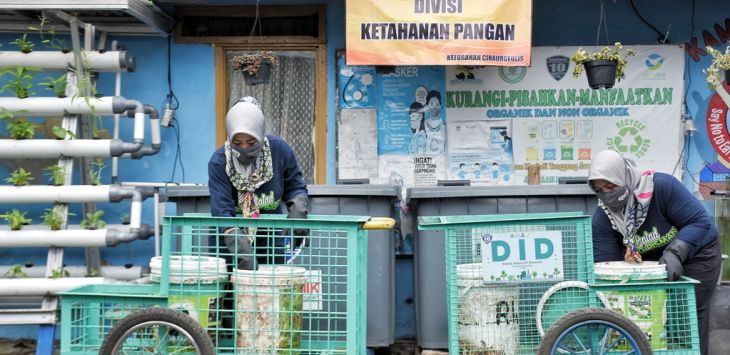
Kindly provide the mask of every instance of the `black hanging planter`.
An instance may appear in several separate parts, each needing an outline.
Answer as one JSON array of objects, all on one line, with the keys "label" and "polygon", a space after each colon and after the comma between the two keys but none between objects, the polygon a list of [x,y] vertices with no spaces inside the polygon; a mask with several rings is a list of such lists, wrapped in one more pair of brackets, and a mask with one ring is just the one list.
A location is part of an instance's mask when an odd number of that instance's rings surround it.
[{"label": "black hanging planter", "polygon": [[615,85],[617,61],[613,60],[595,60],[583,63],[589,85],[592,89],[611,88]]},{"label": "black hanging planter", "polygon": [[256,85],[264,83],[268,83],[271,75],[271,70],[272,64],[268,61],[262,61],[256,74],[252,75],[247,71],[243,69],[243,74],[245,82],[248,86]]}]

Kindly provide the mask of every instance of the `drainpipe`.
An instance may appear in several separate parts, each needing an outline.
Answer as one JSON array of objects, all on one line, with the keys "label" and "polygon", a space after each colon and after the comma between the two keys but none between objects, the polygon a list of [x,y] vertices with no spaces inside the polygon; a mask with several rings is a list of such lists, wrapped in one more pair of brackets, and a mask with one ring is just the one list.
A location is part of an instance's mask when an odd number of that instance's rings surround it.
[{"label": "drainpipe", "polygon": [[154,234],[154,228],[145,224],[135,228],[130,228],[126,231],[114,229],[96,229],[92,230],[86,229],[44,230],[28,230],[24,229],[16,231],[4,230],[0,231],[0,248],[19,247],[111,247],[119,244],[133,241],[139,239],[147,239]]},{"label": "drainpipe", "polygon": [[[130,264],[123,266],[102,266],[100,272],[101,277],[119,280],[136,280],[149,274],[150,270],[148,266],[134,266]],[[46,270],[46,266],[30,267],[23,266],[20,270],[22,277],[33,278],[45,278]],[[88,274],[85,266],[67,266],[63,269],[69,272],[70,277],[83,277]],[[10,275],[14,266],[0,266],[0,275]]]},{"label": "drainpipe", "polygon": [[31,279],[24,278],[20,279],[3,279],[0,283],[3,287],[0,287],[0,296],[26,296],[24,297],[36,296],[55,295],[60,292],[87,285],[104,283],[105,279],[101,277],[89,278],[67,278],[51,279],[47,278]]},{"label": "drainpipe", "polygon": [[[0,51],[0,67],[8,67],[19,66],[34,67],[46,71],[65,71],[70,68],[76,68],[76,62],[73,52],[64,53],[60,51],[33,51],[27,54],[17,51]],[[125,51],[86,51],[84,62],[86,66],[84,69],[100,72],[112,72],[119,71],[134,72],[136,68],[135,58]]]},{"label": "drainpipe", "polygon": [[153,155],[159,152],[161,146],[160,129],[159,119],[158,112],[156,108],[150,105],[145,104],[144,107],[145,113],[149,115],[151,128],[151,145],[148,147],[143,147],[135,152],[123,154],[121,158],[139,159],[145,156]]}]

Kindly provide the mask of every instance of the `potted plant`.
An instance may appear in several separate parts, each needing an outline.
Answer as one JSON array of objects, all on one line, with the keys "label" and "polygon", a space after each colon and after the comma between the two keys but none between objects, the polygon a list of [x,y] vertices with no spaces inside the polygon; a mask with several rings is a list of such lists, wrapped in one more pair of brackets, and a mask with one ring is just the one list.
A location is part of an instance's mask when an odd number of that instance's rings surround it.
[{"label": "potted plant", "polygon": [[238,56],[234,56],[232,60],[233,70],[241,70],[247,85],[255,85],[268,82],[271,74],[271,70],[273,65],[277,64],[278,60],[276,55],[270,51],[258,51],[260,52],[245,53]]},{"label": "potted plant", "polygon": [[67,81],[66,74],[63,74],[56,78],[50,77],[46,77],[46,81],[39,84],[46,86],[47,89],[54,92],[55,95],[59,98],[66,98],[66,93]]},{"label": "potted plant", "polygon": [[53,165],[43,169],[48,172],[48,176],[50,177],[50,181],[52,185],[57,186],[63,185],[65,181],[64,170],[61,166]]},{"label": "potted plant", "polygon": [[591,53],[586,52],[583,48],[579,48],[571,58],[575,65],[573,73],[573,77],[578,78],[585,70],[589,85],[592,89],[611,88],[617,80],[619,81],[625,77],[625,69],[628,62],[628,57],[636,54],[632,49],[627,49],[625,53],[622,57],[621,50],[623,46],[620,42],[616,42],[613,47],[606,46],[599,51]]},{"label": "potted plant", "polygon": [[32,90],[32,80],[35,75],[36,69],[20,66],[18,67],[12,67],[3,69],[0,73],[0,77],[9,73],[12,78],[3,85],[0,89],[0,93],[10,90],[19,98],[26,98],[30,95],[36,94]]},{"label": "potted plant", "polygon": [[35,124],[27,121],[18,121],[7,124],[8,135],[13,139],[19,140],[26,139],[32,139],[34,135],[35,131]]},{"label": "potted plant", "polygon": [[50,278],[53,279],[58,279],[64,277],[70,277],[70,272],[63,267],[60,268],[52,270],[52,272]]},{"label": "potted plant", "polygon": [[103,228],[106,224],[101,218],[104,214],[104,210],[98,210],[98,211],[91,213],[92,212],[86,213],[86,218],[82,220],[81,225],[80,223],[81,228],[93,230]]},{"label": "potted plant", "polygon": [[15,186],[22,186],[27,185],[30,181],[34,180],[29,171],[25,171],[22,167],[20,167],[11,173],[10,177],[5,179],[6,182],[11,183]]},{"label": "potted plant", "polygon": [[22,36],[18,38],[11,42],[9,43],[18,46],[20,51],[23,53],[29,53],[33,50],[34,46],[32,42],[27,39],[27,34],[23,34]]},{"label": "potted plant", "polygon": [[28,213],[26,212],[21,212],[15,209],[14,208],[11,212],[7,212],[0,216],[0,218],[4,218],[8,223],[12,231],[13,230],[21,230],[23,225],[30,224],[32,220],[24,216]]},{"label": "potted plant", "polygon": [[19,264],[15,264],[3,274],[3,277],[12,278],[17,278],[22,277],[27,278],[29,275],[23,271],[23,265]]},{"label": "potted plant", "polygon": [[88,176],[91,184],[94,185],[101,185],[102,170],[103,170],[105,166],[104,159],[98,158],[90,165],[93,165],[87,169]]},{"label": "potted plant", "polygon": [[705,70],[709,87],[714,90],[720,81],[719,74],[720,70],[724,71],[725,78],[725,82],[730,85],[730,45],[725,49],[725,53],[711,47],[707,47],[705,51],[712,56],[711,65]]}]

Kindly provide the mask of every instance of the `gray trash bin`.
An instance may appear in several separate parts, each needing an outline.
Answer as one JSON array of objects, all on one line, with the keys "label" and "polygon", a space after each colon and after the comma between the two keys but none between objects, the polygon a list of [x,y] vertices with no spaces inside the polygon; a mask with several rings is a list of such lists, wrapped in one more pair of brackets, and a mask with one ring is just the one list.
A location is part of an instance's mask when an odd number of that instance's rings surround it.
[{"label": "gray trash bin", "polygon": [[[473,215],[580,211],[590,215],[595,210],[597,201],[594,192],[590,190],[586,184],[570,185],[506,186],[471,186],[414,187],[407,190],[407,199],[412,205],[414,218],[425,216]],[[414,235],[415,293],[417,344],[424,349],[448,349],[448,331],[445,284],[445,252],[443,231],[418,231],[414,225]]]},{"label": "gray trash bin", "polygon": [[[393,231],[376,230],[368,232],[368,262],[367,317],[367,347],[387,347],[394,343],[395,301],[395,241]],[[399,200],[400,190],[397,185],[308,185],[310,200],[310,213],[324,215],[363,215],[375,217],[393,217],[395,203]],[[207,186],[171,186],[166,189],[169,201],[177,203],[177,215],[193,212],[210,213],[210,198]]]}]

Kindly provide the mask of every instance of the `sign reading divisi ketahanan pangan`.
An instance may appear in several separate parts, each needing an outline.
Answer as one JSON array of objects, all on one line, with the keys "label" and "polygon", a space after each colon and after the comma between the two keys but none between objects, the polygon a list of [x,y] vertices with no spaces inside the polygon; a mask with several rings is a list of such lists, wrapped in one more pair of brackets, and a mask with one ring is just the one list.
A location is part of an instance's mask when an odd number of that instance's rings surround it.
[{"label": "sign reading divisi ketahanan pangan", "polygon": [[471,65],[530,66],[532,4],[530,0],[346,0],[346,57],[348,65]]}]

